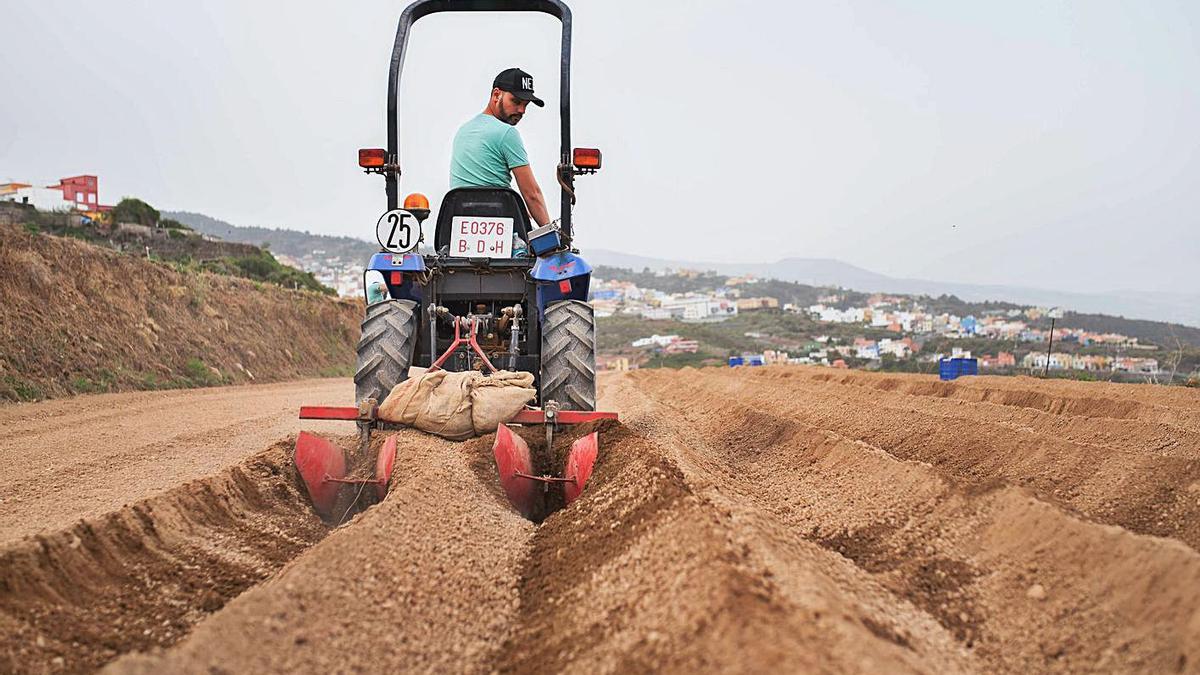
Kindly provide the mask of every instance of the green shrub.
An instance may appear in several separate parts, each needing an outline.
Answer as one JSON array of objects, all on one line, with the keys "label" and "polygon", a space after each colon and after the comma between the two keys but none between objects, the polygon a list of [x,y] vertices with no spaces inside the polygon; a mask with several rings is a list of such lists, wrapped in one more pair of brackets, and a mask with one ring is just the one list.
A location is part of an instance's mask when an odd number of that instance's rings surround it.
[{"label": "green shrub", "polygon": [[125,197],[120,200],[116,206],[111,210],[110,215],[113,223],[134,223],[149,226],[156,226],[160,218],[159,212],[147,203],[135,198]]},{"label": "green shrub", "polygon": [[250,279],[256,282],[267,282],[287,288],[310,290],[329,295],[336,294],[334,290],[319,283],[312,274],[279,263],[268,251],[261,250],[256,254],[205,261],[202,268],[207,271]]}]

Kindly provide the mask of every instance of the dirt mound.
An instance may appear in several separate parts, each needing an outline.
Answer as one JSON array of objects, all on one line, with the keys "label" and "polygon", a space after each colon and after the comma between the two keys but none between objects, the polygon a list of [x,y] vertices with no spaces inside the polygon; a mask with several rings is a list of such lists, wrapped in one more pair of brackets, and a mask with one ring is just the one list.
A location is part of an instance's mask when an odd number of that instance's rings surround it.
[{"label": "dirt mound", "polygon": [[35,400],[73,393],[180,387],[254,381],[272,381],[351,372],[362,304],[214,274],[181,274],[170,267],[67,238],[28,233],[12,225],[0,225],[0,400]]},{"label": "dirt mound", "polygon": [[250,586],[254,586],[325,535],[326,528],[310,511],[306,498],[298,488],[287,454],[288,443],[282,443],[209,479],[195,481],[99,518],[79,522],[66,530],[25,539],[0,548],[0,672],[60,671],[89,672],[123,652],[170,645],[187,634],[193,625]]}]

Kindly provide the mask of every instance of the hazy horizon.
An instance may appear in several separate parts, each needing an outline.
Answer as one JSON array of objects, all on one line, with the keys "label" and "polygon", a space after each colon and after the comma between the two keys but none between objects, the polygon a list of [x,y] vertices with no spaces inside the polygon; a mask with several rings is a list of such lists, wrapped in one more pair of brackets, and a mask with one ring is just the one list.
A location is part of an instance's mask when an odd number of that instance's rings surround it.
[{"label": "hazy horizon", "polygon": [[[1200,118],[1198,23],[1200,8],[1183,2],[971,5],[937,1],[899,8],[880,3],[763,3],[748,11],[713,2],[653,3],[571,1],[575,17],[573,141],[603,149],[606,161],[599,175],[579,178],[578,245],[645,256],[700,261],[771,262],[788,257],[837,259],[887,276],[1096,293],[1114,290],[1200,292],[1198,209]],[[382,179],[357,171],[355,149],[383,145],[387,66],[401,3],[359,2],[344,6],[215,2],[199,6],[127,1],[103,4],[17,0],[0,28],[14,66],[0,71],[7,102],[0,108],[0,180],[52,181],[81,172],[100,175],[102,201],[137,195],[163,210],[192,210],[239,225],[277,227],[368,239],[383,204]],[[538,177],[557,212],[552,170],[557,150],[557,21],[545,15],[453,15],[431,16],[415,25],[403,84],[402,191],[423,191],[436,203],[445,190],[450,138],[458,125],[483,107],[494,72],[515,64],[531,72],[547,108],[533,109],[519,126]]]}]

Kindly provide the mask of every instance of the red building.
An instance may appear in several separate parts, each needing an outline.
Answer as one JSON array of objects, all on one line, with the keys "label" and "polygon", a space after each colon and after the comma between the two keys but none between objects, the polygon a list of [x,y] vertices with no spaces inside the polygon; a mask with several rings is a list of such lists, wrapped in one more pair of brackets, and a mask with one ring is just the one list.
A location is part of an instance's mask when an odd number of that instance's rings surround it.
[{"label": "red building", "polygon": [[62,190],[64,200],[74,202],[77,210],[83,212],[106,210],[112,207],[103,207],[99,204],[98,195],[98,177],[93,175],[82,175],[61,179],[58,185],[47,186],[50,188]]}]

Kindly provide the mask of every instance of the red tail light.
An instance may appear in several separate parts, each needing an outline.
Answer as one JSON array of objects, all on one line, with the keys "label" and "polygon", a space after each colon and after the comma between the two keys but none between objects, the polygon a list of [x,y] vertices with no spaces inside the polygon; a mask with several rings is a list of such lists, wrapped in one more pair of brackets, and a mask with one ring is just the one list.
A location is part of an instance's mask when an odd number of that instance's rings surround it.
[{"label": "red tail light", "polygon": [[372,168],[383,167],[386,162],[386,151],[383,149],[360,149],[358,152],[358,161],[361,168]]},{"label": "red tail light", "polygon": [[392,271],[390,274],[390,281],[391,285],[396,286],[403,284],[403,276],[402,272],[396,271]]},{"label": "red tail light", "polygon": [[583,169],[597,170],[601,168],[602,157],[600,149],[590,148],[575,148],[573,151],[573,163],[576,168]]}]

